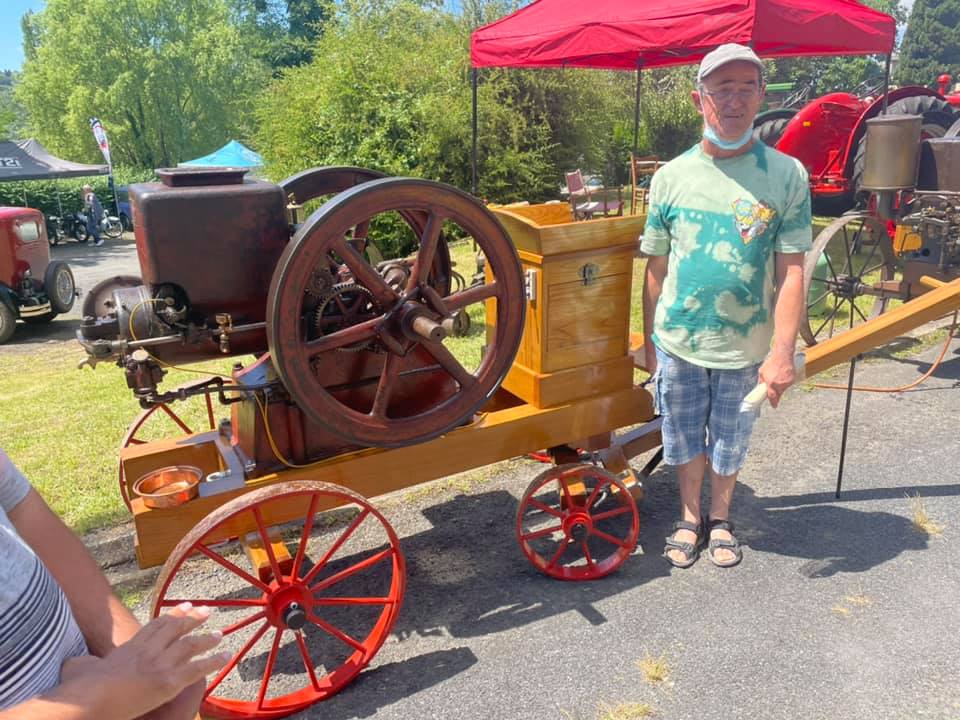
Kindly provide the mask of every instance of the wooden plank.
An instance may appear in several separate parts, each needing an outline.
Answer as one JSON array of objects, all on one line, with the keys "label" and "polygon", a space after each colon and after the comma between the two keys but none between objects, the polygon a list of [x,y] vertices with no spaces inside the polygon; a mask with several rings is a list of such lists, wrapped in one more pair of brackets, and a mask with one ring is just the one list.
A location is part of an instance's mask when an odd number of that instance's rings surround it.
[{"label": "wooden plank", "polygon": [[834,366],[848,361],[862,353],[888,343],[907,332],[928,322],[934,320],[960,308],[960,277],[864,323],[806,349],[805,373],[808,377]]},{"label": "wooden plank", "polygon": [[547,290],[546,344],[543,348],[542,367],[543,372],[555,371],[628,355],[630,305],[622,300],[630,296],[631,276],[627,274],[599,278],[588,285],[578,282],[550,286]]},{"label": "wooden plank", "polygon": [[538,373],[515,362],[502,386],[511,393],[538,408],[553,407],[594,395],[610,393],[631,387],[633,375],[633,361],[628,355],[603,362],[594,363],[551,373]]},{"label": "wooden plank", "polygon": [[646,215],[629,215],[575,222],[558,222],[561,212],[569,213],[569,207],[562,205],[532,205],[525,208],[491,208],[493,212],[502,223],[518,250],[532,252],[543,256],[623,245],[629,245],[634,249],[638,237],[643,231]]},{"label": "wooden plank", "polygon": [[[651,397],[643,388],[631,388],[548,409],[539,409],[527,404],[481,415],[474,423],[457,428],[434,440],[402,448],[361,450],[325,460],[306,468],[290,469],[249,480],[244,489],[212,497],[198,497],[179,507],[166,509],[147,509],[139,499],[133,500],[133,509],[138,560],[142,568],[163,563],[180,539],[212,510],[252,489],[289,480],[320,480],[340,484],[369,498],[520,455],[535,449],[559,445],[649,420],[653,414]],[[193,445],[210,443],[215,433],[211,432],[125,448],[120,452],[124,467],[149,469],[175,463]],[[276,502],[263,510],[270,525],[302,518],[305,512],[302,502]],[[251,513],[247,512],[236,518],[222,534],[240,536],[254,529]]]}]

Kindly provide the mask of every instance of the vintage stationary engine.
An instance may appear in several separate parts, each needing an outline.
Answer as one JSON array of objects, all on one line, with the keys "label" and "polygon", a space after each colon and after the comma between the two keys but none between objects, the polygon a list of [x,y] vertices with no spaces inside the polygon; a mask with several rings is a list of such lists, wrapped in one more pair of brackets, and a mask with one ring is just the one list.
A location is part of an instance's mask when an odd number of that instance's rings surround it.
[{"label": "vintage stationary engine", "polygon": [[[523,329],[523,283],[516,251],[498,221],[476,199],[450,186],[420,179],[392,178],[360,168],[320,168],[303,172],[278,184],[244,179],[242,170],[219,168],[158,170],[162,182],[131,185],[130,192],[142,278],[115,277],[93,288],[84,304],[84,317],[78,335],[92,365],[109,359],[124,368],[129,386],[145,407],[177,396],[158,388],[166,367],[229,356],[255,356],[255,361],[235,366],[232,379],[214,378],[178,394],[215,393],[233,406],[229,438],[249,469],[267,470],[281,461],[305,463],[351,447],[407,445],[433,437],[469,419],[498,387],[513,361]],[[444,344],[460,314],[471,309],[496,315],[482,358],[472,364],[460,359]],[[488,283],[467,287],[453,287],[448,238],[469,236],[480,246],[489,269]],[[371,252],[373,245],[406,248],[383,259]],[[299,212],[319,203],[319,207],[302,223]]]}]

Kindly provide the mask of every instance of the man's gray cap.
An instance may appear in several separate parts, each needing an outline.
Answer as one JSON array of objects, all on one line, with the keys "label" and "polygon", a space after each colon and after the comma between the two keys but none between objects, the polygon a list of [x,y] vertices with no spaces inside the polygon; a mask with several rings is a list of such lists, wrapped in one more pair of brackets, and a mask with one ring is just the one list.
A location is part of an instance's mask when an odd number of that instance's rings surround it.
[{"label": "man's gray cap", "polygon": [[720,46],[706,55],[701,62],[697,76],[697,83],[701,82],[710,74],[722,66],[734,61],[747,61],[757,66],[762,75],[764,68],[763,63],[751,48],[737,43],[729,43]]}]

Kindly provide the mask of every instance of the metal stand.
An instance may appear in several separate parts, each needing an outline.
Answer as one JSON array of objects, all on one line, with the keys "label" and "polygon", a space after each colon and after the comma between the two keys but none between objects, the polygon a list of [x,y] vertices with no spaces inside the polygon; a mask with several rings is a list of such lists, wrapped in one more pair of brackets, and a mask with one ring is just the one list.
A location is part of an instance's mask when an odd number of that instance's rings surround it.
[{"label": "metal stand", "polygon": [[860,356],[856,356],[851,360],[850,365],[843,423],[839,464],[835,497],[839,500],[843,474],[850,413],[856,363]]}]

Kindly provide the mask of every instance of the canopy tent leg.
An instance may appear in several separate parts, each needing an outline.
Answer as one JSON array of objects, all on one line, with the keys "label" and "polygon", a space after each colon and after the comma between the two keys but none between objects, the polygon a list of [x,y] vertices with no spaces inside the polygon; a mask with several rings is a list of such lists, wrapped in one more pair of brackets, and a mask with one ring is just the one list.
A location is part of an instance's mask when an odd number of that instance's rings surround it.
[{"label": "canopy tent leg", "polygon": [[472,194],[476,197],[478,190],[478,161],[477,157],[478,139],[478,70],[475,66],[472,70],[472,187]]},{"label": "canopy tent leg", "polygon": [[890,83],[890,77],[891,59],[892,53],[888,53],[886,56],[882,94],[882,105],[881,114],[885,115],[887,112],[889,87]]},{"label": "canopy tent leg", "polygon": [[635,110],[634,117],[633,150],[633,156],[637,158],[638,152],[640,114],[641,86],[641,64],[638,60],[636,74]]}]

